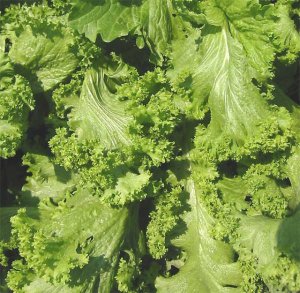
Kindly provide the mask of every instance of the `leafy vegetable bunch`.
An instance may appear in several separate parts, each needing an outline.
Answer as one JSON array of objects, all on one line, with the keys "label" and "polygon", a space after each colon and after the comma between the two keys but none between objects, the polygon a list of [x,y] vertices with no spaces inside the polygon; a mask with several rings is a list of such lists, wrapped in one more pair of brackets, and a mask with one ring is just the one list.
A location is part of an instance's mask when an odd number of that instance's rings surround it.
[{"label": "leafy vegetable bunch", "polygon": [[235,292],[300,292],[300,135],[299,68],[300,37],[298,33],[300,6],[297,0],[201,0],[84,0],[14,1],[2,0],[0,4],[0,144],[1,169],[0,292],[54,293],[123,292],[228,293]]}]

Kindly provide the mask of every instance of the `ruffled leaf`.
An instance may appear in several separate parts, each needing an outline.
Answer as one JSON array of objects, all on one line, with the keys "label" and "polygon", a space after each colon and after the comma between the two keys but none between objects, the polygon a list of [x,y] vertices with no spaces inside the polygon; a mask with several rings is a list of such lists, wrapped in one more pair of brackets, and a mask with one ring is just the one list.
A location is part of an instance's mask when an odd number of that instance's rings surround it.
[{"label": "ruffled leaf", "polygon": [[[12,219],[13,233],[18,242],[20,254],[24,258],[25,269],[30,271],[28,283],[24,284],[20,283],[21,288],[28,290],[44,282],[45,286],[52,289],[57,288],[71,292],[86,292],[94,288],[103,292],[110,292],[113,286],[118,257],[125,237],[129,232],[126,228],[130,217],[134,223],[134,213],[130,216],[127,208],[119,209],[112,209],[104,206],[97,197],[92,197],[82,191],[60,202],[57,207],[45,202],[40,204],[39,213],[34,217],[28,216],[25,210],[21,209],[18,214]],[[12,270],[9,277],[12,283],[16,281],[17,275],[22,276],[21,272]],[[131,231],[136,231],[134,225]]]},{"label": "ruffled leaf", "polygon": [[10,61],[10,60],[6,54],[0,52],[0,92],[1,96],[0,105],[0,156],[5,158],[14,156],[22,141],[23,136],[28,126],[28,115],[31,110],[33,110],[34,104],[33,96],[28,81],[21,76],[16,74]]}]

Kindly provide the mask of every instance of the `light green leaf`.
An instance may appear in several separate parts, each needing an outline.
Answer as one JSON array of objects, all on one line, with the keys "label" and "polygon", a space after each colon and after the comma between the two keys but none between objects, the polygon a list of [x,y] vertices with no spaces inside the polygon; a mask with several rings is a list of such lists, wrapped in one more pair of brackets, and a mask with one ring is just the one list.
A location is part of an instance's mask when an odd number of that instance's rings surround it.
[{"label": "light green leaf", "polygon": [[[235,3],[225,0],[217,0],[213,1],[205,1],[201,4],[203,8],[204,12],[207,16],[207,20],[210,24],[222,27],[228,27],[233,38],[234,38],[243,46],[244,54],[246,55],[249,66],[248,70],[251,76],[260,82],[262,82],[273,76],[272,67],[272,63],[275,57],[276,48],[272,42],[272,34],[277,24],[274,15],[274,9],[273,5],[261,6],[256,0],[244,1],[239,0],[234,2]],[[220,13],[224,19],[221,21],[217,21],[220,17]]]},{"label": "light green leaf", "polygon": [[[136,227],[128,227],[128,221],[135,221],[135,213],[129,215],[128,208],[116,209],[108,208],[101,203],[99,198],[90,196],[83,191],[64,200],[57,207],[45,202],[39,206],[39,219],[29,217],[24,210],[20,210],[18,215],[12,219],[14,234],[18,241],[20,254],[25,259],[26,268],[34,275],[30,280],[34,282],[25,286],[27,291],[31,288],[40,288],[42,280],[36,281],[38,276],[46,282],[56,286],[45,285],[50,289],[60,288],[64,292],[88,292],[92,291],[110,293],[113,285],[119,254],[127,234],[131,231],[135,231]],[[11,279],[16,281],[18,273],[21,277],[23,272],[11,271]]]},{"label": "light green leaf", "polygon": [[195,189],[193,181],[189,181],[189,186],[191,211],[187,214],[185,219],[187,226],[187,231],[173,242],[176,246],[182,248],[186,253],[186,260],[184,265],[179,268],[179,272],[174,276],[169,278],[158,278],[156,284],[158,291],[162,293],[167,292],[189,293],[194,292],[220,293],[227,292],[240,292],[239,285],[241,281],[241,276],[239,266],[234,260],[234,253],[230,246],[220,241],[214,240],[210,235],[210,230],[214,226],[214,221],[207,212],[203,204],[200,200]]},{"label": "light green leaf", "polygon": [[[293,215],[281,220],[276,220],[261,216],[251,217],[247,217],[241,216],[240,226],[238,230],[239,237],[236,242],[236,247],[241,256],[241,262],[245,256],[249,258],[251,252],[255,260],[255,273],[260,274],[270,291],[289,292],[298,292],[300,288],[299,239],[300,232],[299,229],[299,211]],[[247,270],[247,266],[243,266],[244,273],[250,277],[253,272]]]},{"label": "light green leaf", "polygon": [[70,172],[66,171],[61,167],[52,163],[49,157],[45,155],[41,155],[37,154],[27,153],[23,158],[23,165],[27,165],[29,174],[26,179],[27,183],[23,186],[21,194],[21,201],[27,204],[35,200],[41,200],[46,197],[59,198],[65,195],[66,191],[70,190],[75,186],[75,182],[74,175]]},{"label": "light green leaf", "polygon": [[104,147],[111,148],[115,148],[121,144],[128,144],[130,143],[126,133],[126,127],[131,118],[125,114],[126,103],[118,100],[115,94],[116,88],[119,82],[120,82],[130,74],[129,68],[125,64],[121,63],[114,69],[106,69],[102,67],[93,68],[87,71],[81,92],[80,99],[74,101],[74,107],[70,115],[70,126],[75,132],[80,140],[91,139],[99,140]]},{"label": "light green leaf", "polygon": [[218,29],[208,27],[207,33],[203,38],[200,48],[202,56],[201,61],[195,70],[193,77],[195,81],[194,85],[199,93],[201,98],[208,99],[209,107],[211,111],[211,122],[209,128],[213,136],[218,135],[222,132],[224,136],[228,135],[233,137],[234,144],[241,145],[245,142],[247,136],[253,133],[261,120],[267,115],[267,109],[266,104],[260,96],[257,88],[251,82],[251,78],[247,66],[247,60],[242,45],[234,39],[226,28]]},{"label": "light green leaf", "polygon": [[172,38],[173,31],[172,16],[171,17],[172,6],[171,1],[167,0],[147,0],[141,9],[141,18],[138,30],[142,32],[145,38],[147,44],[153,54],[152,62],[158,61],[162,61],[162,57],[166,50]]},{"label": "light green leaf", "polygon": [[[225,178],[217,183],[217,187],[221,190],[222,194],[222,198],[224,202],[230,202],[234,204],[235,204],[236,208],[240,211],[248,208],[247,201],[246,203],[245,199],[248,194],[247,193],[247,187],[245,183],[241,178],[237,177],[238,178]],[[242,189],[243,193],[240,193]]]},{"label": "light green leaf", "polygon": [[[233,4],[229,1],[222,0],[214,1],[204,1],[201,5],[207,23],[200,32],[196,29],[187,28],[187,41],[183,42],[183,37],[173,43],[172,64],[174,68],[169,71],[169,75],[175,82],[182,73],[186,75],[187,88],[192,88],[193,96],[194,114],[195,118],[203,118],[203,112],[210,110],[211,121],[207,131],[199,131],[199,137],[203,136],[203,148],[206,153],[209,147],[214,156],[224,160],[233,154],[241,153],[249,155],[261,150],[265,153],[287,148],[292,135],[290,131],[291,121],[287,111],[270,106],[267,101],[269,96],[261,94],[256,84],[267,82],[269,78],[273,76],[273,62],[279,47],[273,42],[272,36],[276,31],[276,27],[280,26],[280,22],[274,15],[275,8],[271,5],[262,6],[255,1],[237,1]],[[237,149],[244,146],[243,150]],[[207,143],[210,140],[212,144]]]},{"label": "light green leaf", "polygon": [[19,66],[19,70],[29,79],[35,92],[38,92],[50,90],[56,85],[62,81],[76,68],[78,61],[71,49],[71,47],[74,42],[72,34],[66,29],[58,29],[49,25],[46,27],[41,26],[36,28],[26,26],[20,34],[12,37],[12,46],[9,55],[13,62]]},{"label": "light green leaf", "polygon": [[106,0],[97,2],[89,0],[88,1],[76,0],[73,7],[69,18],[70,24],[73,28],[78,30],[80,33],[84,33],[87,37],[93,41],[95,41],[98,34],[100,33],[104,41],[109,42],[119,37],[126,35],[137,27],[139,20],[139,13],[141,1],[135,1],[135,4],[128,5],[122,4],[122,2],[118,0]]},{"label": "light green leaf", "polygon": [[147,195],[146,191],[144,189],[149,183],[151,175],[150,172],[145,172],[140,174],[136,174],[131,172],[127,172],[127,173],[117,179],[116,185],[114,189],[109,189],[105,191],[103,196],[103,200],[109,204],[114,204],[122,206],[129,202],[133,202],[136,200],[140,200],[144,199]]},{"label": "light green leaf", "polygon": [[[255,170],[246,174],[243,178],[238,176],[234,178],[225,178],[219,181],[217,185],[221,192],[223,201],[235,206],[239,211],[245,212],[249,215],[255,215],[262,214],[274,218],[283,218],[287,213],[289,201],[293,196],[289,186],[285,197],[285,189],[280,186],[279,180],[277,181],[273,177],[259,174],[259,165]],[[256,165],[252,165],[253,168]]]},{"label": "light green leaf", "polygon": [[[264,114],[263,103],[257,89],[251,84],[251,76],[247,66],[248,62],[242,45],[232,37],[227,27],[217,28],[208,25],[203,31],[203,36],[199,48],[197,49],[196,40],[191,39],[187,44],[190,46],[191,50],[199,50],[190,52],[186,47],[189,61],[189,56],[197,56],[194,64],[190,70],[182,68],[192,74],[194,93],[195,97],[197,96],[198,103],[202,108],[208,101],[212,112],[212,119],[214,119],[214,111],[218,111],[217,117],[232,122],[228,126],[239,142],[244,133],[252,129],[253,120],[259,119]],[[184,55],[173,62],[176,68],[176,62],[181,67],[188,65],[182,61],[186,56]],[[245,116],[254,118],[243,121],[239,121]],[[262,104],[258,107],[253,105],[257,103]],[[251,104],[247,100],[251,98]],[[184,49],[179,48],[181,53]],[[260,113],[256,111],[262,111],[263,114]],[[176,48],[174,48],[177,57]],[[224,125],[224,121],[220,123]]]},{"label": "light green leaf", "polygon": [[227,27],[219,28],[208,26],[202,31],[203,36],[198,55],[199,61],[194,69],[192,77],[195,90],[195,100],[200,108],[207,103],[210,110],[211,121],[207,129],[199,130],[199,136],[202,141],[201,146],[206,153],[209,148],[212,155],[220,159],[225,159],[230,155],[239,153],[271,152],[275,150],[287,148],[291,137],[291,120],[288,112],[284,109],[269,106],[266,99],[260,94],[259,90],[252,82],[252,75],[249,69],[248,59],[241,43],[231,36],[230,30]]},{"label": "light green leaf", "polygon": [[18,75],[14,72],[13,67],[7,55],[8,54],[0,53],[0,97],[1,95],[0,104],[0,157],[8,158],[15,155],[17,149],[21,144],[23,135],[27,128],[28,122],[28,115],[34,106],[34,102],[31,90],[27,81],[22,76]]},{"label": "light green leaf", "polygon": [[33,293],[31,292],[38,293],[76,293],[80,292],[79,290],[75,288],[71,288],[65,285],[53,285],[49,283],[48,283],[42,279],[38,278],[36,278],[33,282],[28,285],[24,286],[22,289],[25,293]]},{"label": "light green leaf", "polygon": [[[16,206],[14,207],[1,207],[0,210],[0,241],[3,241],[8,242],[10,238],[11,234],[11,227],[10,218],[16,215],[19,209],[20,208]],[[37,208],[32,207],[28,207],[27,210],[28,214],[30,215],[34,215],[36,212]]]},{"label": "light green leaf", "polygon": [[271,263],[276,256],[278,252],[276,249],[277,244],[277,240],[276,235],[280,224],[280,220],[273,219],[261,216],[247,217],[242,216],[240,226],[238,230],[239,236],[238,242],[241,246],[253,251],[253,253],[259,260],[259,266],[265,266]]},{"label": "light green leaf", "polygon": [[298,147],[295,151],[295,153],[289,158],[287,166],[287,170],[295,196],[295,204],[298,205],[299,205],[300,201],[300,170],[299,166],[300,158],[300,148]]},{"label": "light green leaf", "polygon": [[97,3],[91,0],[86,1],[80,0],[75,0],[69,19],[71,27],[86,35],[90,40],[95,41],[99,33],[105,42],[110,42],[117,38],[133,33],[144,36],[151,50],[156,56],[157,60],[161,59],[161,56],[164,52],[171,38],[172,31],[171,14],[169,10],[172,3],[168,0],[142,0],[133,1],[105,0]]}]

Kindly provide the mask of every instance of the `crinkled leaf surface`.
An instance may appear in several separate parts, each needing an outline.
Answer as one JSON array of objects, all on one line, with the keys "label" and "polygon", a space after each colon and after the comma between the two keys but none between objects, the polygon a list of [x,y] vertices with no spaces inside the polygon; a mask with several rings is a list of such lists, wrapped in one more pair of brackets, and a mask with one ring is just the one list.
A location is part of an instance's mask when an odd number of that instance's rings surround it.
[{"label": "crinkled leaf surface", "polygon": [[130,33],[134,33],[145,36],[147,42],[151,50],[161,58],[161,54],[166,50],[166,47],[171,38],[172,32],[171,16],[169,9],[171,5],[171,1],[167,0],[140,0],[132,1],[106,0],[97,2],[92,0],[85,1],[79,0],[75,0],[69,19],[71,26],[87,36],[90,40],[95,41],[99,33],[104,41],[109,42],[117,38],[128,35]]},{"label": "crinkled leaf surface", "polygon": [[9,55],[14,63],[20,66],[20,71],[23,72],[30,81],[35,92],[45,91],[49,90],[62,81],[76,68],[78,61],[71,49],[71,45],[75,42],[72,35],[67,29],[57,29],[49,24],[47,27],[43,26],[35,28],[27,26],[24,29],[19,35],[12,37],[12,46]]},{"label": "crinkled leaf surface", "polygon": [[108,42],[125,35],[132,31],[137,27],[139,20],[139,14],[141,3],[143,1],[134,1],[136,3],[131,3],[132,1],[124,1],[122,2],[117,0],[99,1],[100,2],[92,1],[82,1],[80,0],[75,2],[69,19],[71,26],[78,30],[80,33],[84,33],[89,38],[94,41],[96,40],[97,34],[101,34],[103,40]]},{"label": "crinkled leaf surface", "polygon": [[23,160],[23,164],[29,167],[28,170],[27,183],[22,187],[21,197],[22,201],[27,203],[36,200],[41,200],[46,197],[59,198],[64,196],[68,190],[70,190],[76,186],[74,175],[63,168],[59,166],[52,163],[48,156],[44,155],[27,153]]},{"label": "crinkled leaf surface", "polygon": [[125,112],[126,103],[118,100],[115,94],[116,86],[128,73],[128,67],[122,63],[114,70],[107,69],[100,67],[91,69],[86,73],[80,97],[80,98],[74,102],[76,103],[70,115],[70,125],[80,139],[96,139],[100,141],[102,145],[108,148],[114,148],[120,144],[129,144],[130,142],[126,133],[126,127],[131,118]]},{"label": "crinkled leaf surface", "polygon": [[300,113],[297,92],[298,71],[296,61],[299,56],[299,4],[292,0],[269,1],[265,0],[85,0],[17,1],[0,5],[0,153],[5,182],[1,182],[0,207],[0,291],[49,293],[172,292],[184,293],[263,292],[300,293],[299,171]]},{"label": "crinkled leaf surface", "polygon": [[186,215],[187,231],[181,236],[173,241],[174,244],[182,249],[186,252],[186,260],[184,265],[180,267],[179,271],[175,276],[168,278],[158,278],[156,285],[158,292],[169,292],[171,291],[184,293],[193,292],[239,292],[239,284],[241,281],[241,276],[238,265],[234,260],[234,253],[230,246],[215,240],[210,235],[210,230],[213,225],[213,220],[207,212],[205,208],[199,199],[192,180],[189,184],[191,212]]},{"label": "crinkled leaf surface", "polygon": [[1,98],[0,103],[0,156],[5,158],[14,156],[22,140],[23,135],[27,128],[28,123],[27,121],[29,112],[34,108],[34,102],[31,89],[27,80],[21,76],[16,74],[12,64],[7,54],[0,52],[0,94]]},{"label": "crinkled leaf surface", "polygon": [[[203,111],[211,110],[211,123],[209,127],[208,135],[213,139],[222,136],[223,143],[227,142],[227,149],[229,144],[241,146],[246,141],[246,137],[256,136],[255,129],[259,129],[259,124],[275,119],[275,117],[264,120],[271,112],[267,109],[266,98],[260,94],[259,89],[254,83],[254,79],[259,82],[264,82],[273,75],[272,64],[276,52],[281,49],[273,41],[272,36],[281,25],[282,19],[274,16],[276,9],[271,5],[262,6],[255,1],[236,1],[233,5],[227,1],[204,1],[201,5],[207,23],[201,31],[189,28],[187,34],[186,47],[182,46],[184,37],[173,42],[172,63],[174,69],[169,72],[171,78],[177,78],[178,73],[190,74],[192,79],[190,83],[194,93],[194,110],[195,116],[203,117]],[[272,116],[280,116],[279,113]]]},{"label": "crinkled leaf surface", "polygon": [[[71,197],[57,207],[53,206],[49,203],[40,205],[38,218],[30,218],[23,209],[12,221],[14,232],[19,242],[20,255],[25,259],[27,268],[33,273],[32,284],[19,284],[27,290],[31,288],[39,288],[41,281],[35,279],[40,276],[44,281],[54,284],[56,286],[45,285],[53,290],[58,288],[67,292],[89,292],[93,290],[100,292],[111,292],[114,281],[114,276],[119,253],[128,229],[127,228],[129,217],[134,217],[134,213],[130,216],[127,208],[117,209],[112,209],[104,206],[97,197],[92,197],[82,191],[81,193]],[[11,277],[13,282],[17,278],[18,272],[14,272]],[[136,226],[131,228],[135,230]]]}]

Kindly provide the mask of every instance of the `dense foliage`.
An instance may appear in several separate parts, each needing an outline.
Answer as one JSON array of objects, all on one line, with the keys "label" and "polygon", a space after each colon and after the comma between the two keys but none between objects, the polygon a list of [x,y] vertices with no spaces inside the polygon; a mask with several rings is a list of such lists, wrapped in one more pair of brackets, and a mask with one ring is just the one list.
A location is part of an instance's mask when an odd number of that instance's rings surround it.
[{"label": "dense foliage", "polygon": [[300,7],[297,0],[101,0],[52,0],[46,1],[0,0],[0,165],[1,169],[0,204],[0,292],[59,293],[160,292],[190,293],[261,292],[300,292],[300,127],[299,68],[300,36],[298,32]]}]

